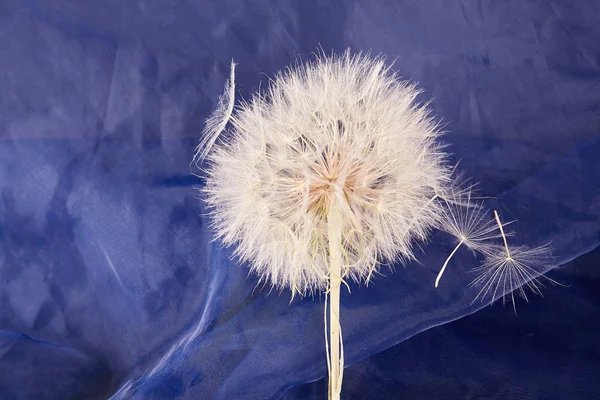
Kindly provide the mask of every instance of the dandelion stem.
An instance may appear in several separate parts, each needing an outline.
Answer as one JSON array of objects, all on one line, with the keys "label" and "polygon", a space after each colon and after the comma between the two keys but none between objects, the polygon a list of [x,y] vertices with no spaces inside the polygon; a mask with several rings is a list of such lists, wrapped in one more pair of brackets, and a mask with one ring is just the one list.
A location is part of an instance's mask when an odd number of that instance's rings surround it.
[{"label": "dandelion stem", "polygon": [[330,400],[339,400],[341,392],[343,368],[343,352],[340,319],[340,291],[342,279],[341,278],[341,239],[342,241],[341,217],[337,205],[334,201],[329,212],[328,219],[329,261],[329,339],[330,343],[329,350],[329,386],[328,391]]},{"label": "dandelion stem", "polygon": [[462,239],[454,249],[446,260],[437,277],[435,282],[435,286],[437,289],[440,280],[450,260],[458,249],[464,242]]},{"label": "dandelion stem", "polygon": [[507,255],[507,258],[510,259],[511,257],[507,241],[503,228],[502,224],[499,218],[499,216],[496,210],[494,210],[494,212],[495,218],[499,227],[504,243]]}]

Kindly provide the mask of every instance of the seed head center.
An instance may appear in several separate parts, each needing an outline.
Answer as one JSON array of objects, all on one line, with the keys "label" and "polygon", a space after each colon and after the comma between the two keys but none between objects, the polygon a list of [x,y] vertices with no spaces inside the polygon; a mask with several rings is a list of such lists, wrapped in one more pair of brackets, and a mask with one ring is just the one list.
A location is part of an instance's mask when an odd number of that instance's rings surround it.
[{"label": "seed head center", "polygon": [[323,156],[318,158],[310,168],[310,175],[308,181],[308,212],[324,219],[328,215],[332,202],[337,200],[349,203],[349,199],[355,189],[356,181],[356,177],[359,168],[357,163],[350,162],[338,153],[327,151]]}]

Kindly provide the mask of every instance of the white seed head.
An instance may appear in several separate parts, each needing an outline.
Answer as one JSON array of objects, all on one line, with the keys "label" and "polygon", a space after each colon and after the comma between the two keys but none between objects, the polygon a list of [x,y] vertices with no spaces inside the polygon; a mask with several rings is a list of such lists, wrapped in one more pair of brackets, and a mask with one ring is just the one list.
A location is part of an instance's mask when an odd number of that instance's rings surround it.
[{"label": "white seed head", "polygon": [[365,282],[383,261],[413,259],[412,246],[415,241],[426,239],[430,228],[438,225],[443,212],[435,194],[452,192],[451,172],[438,140],[439,132],[427,109],[414,102],[419,92],[412,84],[399,80],[382,59],[347,53],[337,57],[322,57],[313,62],[292,68],[276,76],[266,91],[234,108],[229,121],[229,130],[207,155],[206,184],[203,193],[213,216],[213,225],[217,235],[227,245],[236,245],[236,256],[250,264],[251,270],[278,288],[290,288],[293,294],[305,295],[316,290],[326,290],[328,285],[328,219],[333,206],[339,211],[342,222],[343,277]]}]

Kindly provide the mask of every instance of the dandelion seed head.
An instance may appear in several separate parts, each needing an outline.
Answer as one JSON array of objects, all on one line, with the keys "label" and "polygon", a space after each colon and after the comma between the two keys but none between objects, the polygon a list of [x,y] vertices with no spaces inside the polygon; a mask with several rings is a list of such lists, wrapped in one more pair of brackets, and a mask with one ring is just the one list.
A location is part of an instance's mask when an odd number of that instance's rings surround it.
[{"label": "dandelion seed head", "polygon": [[274,78],[267,90],[242,103],[232,111],[228,139],[216,144],[207,157],[207,182],[203,192],[213,217],[212,222],[216,233],[226,245],[235,245],[235,253],[241,260],[249,262],[251,270],[280,288],[290,288],[294,294],[301,295],[328,288],[328,218],[334,207],[340,212],[342,223],[343,277],[366,282],[383,261],[406,260],[413,258],[412,246],[416,240],[425,240],[430,229],[438,224],[442,214],[439,202],[431,202],[437,193],[446,193],[452,185],[451,172],[438,139],[440,133],[428,110],[415,102],[419,91],[410,83],[399,80],[381,58],[372,58],[347,52],[338,57],[320,57],[316,61],[292,68]]}]

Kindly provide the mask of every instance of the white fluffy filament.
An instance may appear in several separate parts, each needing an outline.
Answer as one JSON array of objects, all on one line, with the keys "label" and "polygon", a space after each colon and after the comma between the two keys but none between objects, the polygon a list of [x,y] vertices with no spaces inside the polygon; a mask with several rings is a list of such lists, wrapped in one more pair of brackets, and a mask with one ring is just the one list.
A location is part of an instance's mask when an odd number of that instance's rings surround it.
[{"label": "white fluffy filament", "polygon": [[206,157],[214,145],[219,135],[225,128],[231,117],[234,108],[235,100],[235,68],[236,64],[232,60],[230,67],[230,79],[226,82],[224,92],[219,98],[218,105],[215,110],[205,122],[205,127],[203,131],[202,139],[198,145],[194,157],[194,162],[202,162]]}]

